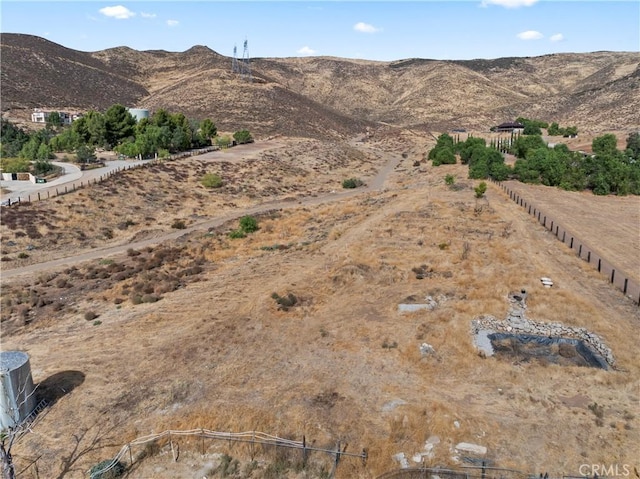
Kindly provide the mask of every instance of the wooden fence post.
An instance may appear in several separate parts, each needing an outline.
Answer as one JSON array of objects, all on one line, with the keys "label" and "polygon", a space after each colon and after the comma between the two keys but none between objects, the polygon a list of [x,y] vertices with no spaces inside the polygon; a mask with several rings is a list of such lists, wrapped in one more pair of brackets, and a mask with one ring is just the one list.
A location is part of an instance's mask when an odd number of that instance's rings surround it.
[{"label": "wooden fence post", "polygon": [[307,461],[307,455],[306,442],[306,438],[307,437],[303,436],[302,445],[302,453],[303,467],[306,467]]}]

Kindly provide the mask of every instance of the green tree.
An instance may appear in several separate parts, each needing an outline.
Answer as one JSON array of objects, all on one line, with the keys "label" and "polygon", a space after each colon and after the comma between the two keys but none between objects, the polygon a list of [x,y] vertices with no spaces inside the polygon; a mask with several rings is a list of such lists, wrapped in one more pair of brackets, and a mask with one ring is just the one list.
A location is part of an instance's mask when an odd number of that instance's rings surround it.
[{"label": "green tree", "polygon": [[207,118],[207,119],[203,120],[200,126],[200,132],[203,138],[210,140],[217,135],[217,128],[213,121]]},{"label": "green tree", "polygon": [[458,144],[457,146],[460,156],[462,164],[467,164],[469,163],[475,149],[480,149],[484,150],[486,146],[486,141],[482,138],[468,137],[466,141]]},{"label": "green tree", "polygon": [[558,136],[562,134],[560,130],[560,125],[558,125],[555,121],[549,125],[549,128],[547,129],[547,133],[552,136]]},{"label": "green tree", "polygon": [[49,145],[42,141],[38,147],[36,154],[36,160],[46,160],[50,159],[54,157],[49,146]]},{"label": "green tree", "polygon": [[0,125],[0,156],[4,158],[7,157],[17,157],[25,144],[29,141],[30,137],[26,132],[9,121],[2,118]]},{"label": "green tree", "polygon": [[606,134],[602,136],[597,137],[592,140],[592,150],[594,154],[599,155],[609,155],[614,154],[617,150],[617,137],[613,134]]},{"label": "green tree", "polygon": [[628,135],[626,142],[626,154],[632,159],[638,161],[640,160],[640,132],[633,132]]},{"label": "green tree", "polygon": [[51,139],[49,144],[52,150],[58,152],[64,151],[69,152],[75,151],[82,143],[83,145],[83,140],[80,136],[78,132],[72,128],[65,128],[63,131]]},{"label": "green tree", "polygon": [[528,151],[534,149],[544,147],[548,147],[540,135],[524,135],[517,138],[513,144],[512,148],[514,155],[518,158],[525,158]]},{"label": "green tree", "polygon": [[80,163],[88,163],[96,159],[95,150],[93,147],[84,144],[79,146],[76,152],[76,160]]},{"label": "green tree", "polygon": [[532,123],[527,123],[523,131],[523,135],[541,135],[541,128],[536,125]]},{"label": "green tree", "polygon": [[110,149],[114,147],[123,140],[133,136],[136,128],[136,120],[122,104],[115,104],[108,108],[104,115],[105,139],[107,145]]},{"label": "green tree", "polygon": [[54,165],[47,159],[38,159],[33,163],[33,168],[35,175],[45,175],[51,172],[55,169]]},{"label": "green tree", "polygon": [[72,129],[77,132],[83,142],[90,145],[102,147],[106,145],[106,136],[107,134],[104,116],[100,113],[94,110],[91,110],[80,118],[72,123]]},{"label": "green tree", "polygon": [[482,198],[484,195],[487,189],[487,185],[485,182],[481,182],[478,186],[474,188],[476,198]]},{"label": "green tree", "polygon": [[52,127],[56,128],[62,126],[62,118],[59,112],[55,111],[51,112],[50,112],[47,118],[46,123],[48,127]]},{"label": "green tree", "polygon": [[161,108],[154,112],[151,119],[151,123],[159,127],[167,126],[171,126],[171,116],[166,110]]},{"label": "green tree", "polygon": [[20,157],[24,158],[30,161],[35,161],[38,155],[38,151],[41,141],[36,135],[32,135],[27,143],[26,142],[20,152]]},{"label": "green tree", "polygon": [[[130,158],[136,157],[138,154],[138,149],[136,143],[129,141],[125,141],[116,147],[115,149],[118,153]],[[140,138],[138,137],[136,141]]]},{"label": "green tree", "polygon": [[433,160],[433,166],[438,166],[442,164],[456,164],[456,157],[451,147],[440,147],[435,150],[436,152],[435,157]]},{"label": "green tree", "polygon": [[245,129],[246,130],[241,130],[237,131],[233,134],[233,138],[235,139],[238,144],[244,144],[253,142],[253,139],[249,131]]}]

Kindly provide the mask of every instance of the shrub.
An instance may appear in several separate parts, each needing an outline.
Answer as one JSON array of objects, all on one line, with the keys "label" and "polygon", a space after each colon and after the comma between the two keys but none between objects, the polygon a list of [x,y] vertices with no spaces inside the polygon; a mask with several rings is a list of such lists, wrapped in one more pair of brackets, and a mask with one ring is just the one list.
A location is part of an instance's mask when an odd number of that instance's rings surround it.
[{"label": "shrub", "polygon": [[101,473],[101,471],[113,464],[113,460],[109,459],[94,465],[90,470],[89,475],[90,479],[116,479],[120,477],[124,474],[126,470],[126,466],[122,463],[120,461],[116,461],[111,468]]},{"label": "shrub", "polygon": [[349,178],[342,181],[342,187],[346,189],[353,189],[358,187],[364,185],[364,181],[363,183],[360,179],[354,178]]},{"label": "shrub", "polygon": [[382,345],[382,348],[387,349],[393,349],[398,347],[398,343],[395,341],[391,342],[387,342],[389,341],[385,339]]},{"label": "shrub", "polygon": [[481,182],[478,186],[474,188],[476,198],[482,198],[487,190],[487,186],[485,182]]},{"label": "shrub", "polygon": [[186,227],[185,221],[177,219],[172,223],[171,227],[175,229],[185,229]]},{"label": "shrub", "polygon": [[259,229],[257,221],[254,217],[250,216],[245,216],[240,219],[240,229],[246,233],[251,233],[256,231]]},{"label": "shrub", "polygon": [[99,316],[93,311],[86,311],[84,315],[84,319],[88,321],[91,321],[97,318]]},{"label": "shrub", "polygon": [[142,297],[139,295],[135,294],[131,296],[131,302],[135,305],[141,304],[143,301],[142,302]]},{"label": "shrub", "polygon": [[244,238],[250,233],[256,232],[259,228],[257,220],[252,216],[245,216],[240,219],[239,223],[239,227],[237,230],[233,230],[228,233],[229,238],[233,239]]},{"label": "shrub", "polygon": [[454,185],[455,181],[455,177],[453,175],[449,174],[448,173],[445,177],[445,181],[446,185],[450,186]]},{"label": "shrub", "polygon": [[252,143],[253,139],[249,131],[247,130],[239,130],[241,131],[236,131],[233,135],[233,137],[236,141],[239,144]]},{"label": "shrub", "polygon": [[454,153],[452,149],[448,147],[444,147],[440,148],[436,148],[432,161],[433,166],[438,166],[442,164],[456,164],[456,158]]},{"label": "shrub", "polygon": [[144,303],[154,303],[158,301],[159,301],[160,298],[157,296],[153,294],[144,294],[146,295],[142,296],[141,301]]},{"label": "shrub", "polygon": [[276,302],[278,304],[278,308],[284,311],[288,311],[289,308],[296,305],[298,301],[297,297],[291,293],[289,293],[285,296],[280,296],[274,292],[271,296]]},{"label": "shrub", "polygon": [[207,188],[220,188],[223,184],[222,178],[218,174],[212,173],[208,173],[203,176],[201,181],[202,185]]},{"label": "shrub", "polygon": [[18,254],[18,258],[21,259],[25,259],[29,257],[29,255],[28,254],[24,252],[21,252]]}]

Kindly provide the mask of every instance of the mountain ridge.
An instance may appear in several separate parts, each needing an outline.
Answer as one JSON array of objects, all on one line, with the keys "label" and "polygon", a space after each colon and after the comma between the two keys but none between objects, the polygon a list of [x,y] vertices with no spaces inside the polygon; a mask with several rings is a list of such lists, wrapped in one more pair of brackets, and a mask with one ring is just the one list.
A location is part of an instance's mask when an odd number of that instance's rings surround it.
[{"label": "mountain ridge", "polygon": [[640,120],[640,56],[635,52],[605,52],[552,54],[535,57],[513,57],[467,60],[402,59],[389,62],[331,57],[253,58],[250,63],[252,81],[232,70],[232,60],[203,45],[195,45],[181,53],[156,50],[140,51],[124,46],[93,52],[76,51],[32,35],[4,33],[0,38],[2,69],[2,110],[8,114],[40,107],[68,106],[79,110],[104,109],[114,103],[153,109],[164,108],[198,118],[210,117],[223,129],[247,128],[259,135],[290,134],[311,137],[347,137],[382,123],[435,130],[459,127],[486,129],[496,123],[522,116],[575,125],[582,129],[638,128]]}]

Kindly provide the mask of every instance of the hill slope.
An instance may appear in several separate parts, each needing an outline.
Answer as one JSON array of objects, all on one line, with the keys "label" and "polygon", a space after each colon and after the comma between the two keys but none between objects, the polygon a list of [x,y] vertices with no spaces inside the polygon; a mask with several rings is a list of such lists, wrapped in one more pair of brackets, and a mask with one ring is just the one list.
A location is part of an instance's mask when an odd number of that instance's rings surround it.
[{"label": "hill slope", "polygon": [[82,109],[106,107],[116,102],[155,109],[162,107],[198,118],[212,117],[221,130],[247,128],[260,135],[282,133],[298,136],[350,136],[376,123],[404,126],[425,125],[433,131],[459,126],[485,129],[496,123],[523,115],[577,126],[583,129],[637,128],[640,123],[640,57],[634,52],[599,52],[583,54],[560,54],[528,58],[504,58],[493,60],[446,61],[416,59],[382,62],[322,57],[298,58],[260,58],[252,60],[252,82],[247,81],[231,71],[231,60],[203,46],[195,46],[185,52],[141,51],[120,47],[92,53],[75,51],[37,37],[18,34],[3,34],[1,41],[3,110],[69,105]]}]

